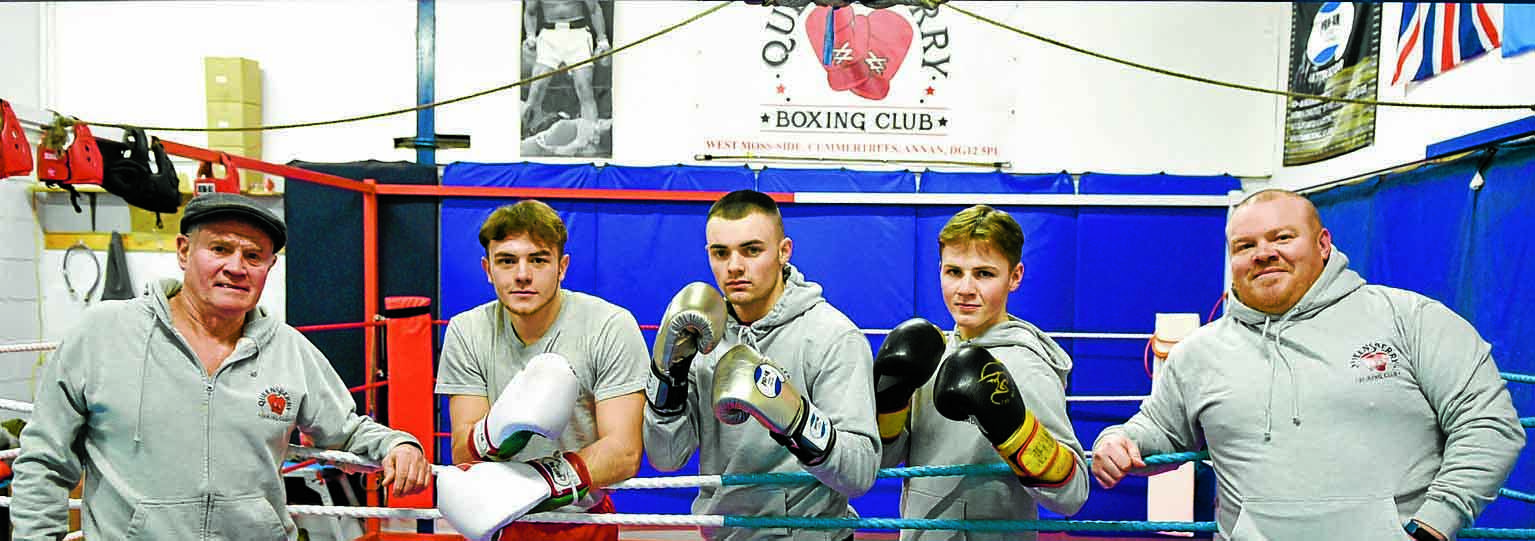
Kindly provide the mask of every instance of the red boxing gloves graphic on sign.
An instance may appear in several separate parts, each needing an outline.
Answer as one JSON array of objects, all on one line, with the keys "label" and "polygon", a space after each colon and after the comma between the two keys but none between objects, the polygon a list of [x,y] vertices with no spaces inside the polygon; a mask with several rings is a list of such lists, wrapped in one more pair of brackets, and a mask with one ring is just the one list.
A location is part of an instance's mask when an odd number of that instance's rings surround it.
[{"label": "red boxing gloves graphic on sign", "polygon": [[806,20],[805,28],[818,60],[825,57],[824,35],[829,24],[835,33],[830,65],[822,65],[827,72],[828,86],[837,91],[849,90],[862,97],[872,100],[882,100],[888,95],[891,81],[899,70],[910,47],[914,34],[911,23],[897,13],[881,10],[865,15],[855,15],[851,8],[834,10],[823,6],[813,10]]}]

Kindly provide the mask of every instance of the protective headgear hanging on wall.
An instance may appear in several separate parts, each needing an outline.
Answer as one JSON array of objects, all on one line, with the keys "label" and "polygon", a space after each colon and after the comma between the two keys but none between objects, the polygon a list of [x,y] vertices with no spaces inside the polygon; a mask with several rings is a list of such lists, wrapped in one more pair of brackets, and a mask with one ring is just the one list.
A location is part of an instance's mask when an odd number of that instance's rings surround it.
[{"label": "protective headgear hanging on wall", "polygon": [[[180,183],[171,160],[158,140],[149,138],[141,128],[126,128],[123,142],[97,139],[102,155],[104,172],[102,185],[107,191],[120,197],[130,205],[157,213],[157,226],[164,227],[158,214],[175,213],[181,204]],[[154,159],[153,168],[149,160],[152,154]]]}]

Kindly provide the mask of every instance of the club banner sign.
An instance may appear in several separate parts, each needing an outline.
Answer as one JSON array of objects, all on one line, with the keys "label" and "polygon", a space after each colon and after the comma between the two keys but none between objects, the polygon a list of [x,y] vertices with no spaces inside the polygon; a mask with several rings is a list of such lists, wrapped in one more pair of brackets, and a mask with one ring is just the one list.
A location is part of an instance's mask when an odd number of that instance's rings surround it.
[{"label": "club banner sign", "polygon": [[[1379,59],[1380,5],[1367,3],[1329,2],[1325,3],[1294,3],[1292,9],[1292,36],[1288,89],[1297,93],[1357,99],[1373,99],[1377,97]],[[1288,98],[1284,129],[1284,166],[1290,166],[1316,162],[1369,146],[1373,143],[1376,111],[1374,106],[1308,99]]]},{"label": "club banner sign", "polygon": [[1013,64],[1012,40],[981,43],[978,23],[945,10],[901,7],[877,10],[856,6],[833,9],[812,4],[801,8],[742,6],[712,19],[707,31],[719,33],[697,52],[700,87],[714,89],[701,93],[694,120],[697,154],[855,158],[877,160],[942,160],[987,162],[1004,161],[1004,144],[1014,123],[1013,107],[1016,81],[1029,75],[1000,72]]}]

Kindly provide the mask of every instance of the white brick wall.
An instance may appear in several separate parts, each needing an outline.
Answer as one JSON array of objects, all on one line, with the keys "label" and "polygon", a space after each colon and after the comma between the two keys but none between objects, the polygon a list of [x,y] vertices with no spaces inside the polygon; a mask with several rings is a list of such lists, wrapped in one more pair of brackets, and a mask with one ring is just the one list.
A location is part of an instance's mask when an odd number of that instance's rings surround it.
[{"label": "white brick wall", "polygon": [[[34,342],[42,338],[38,267],[40,232],[33,214],[27,182],[13,180],[0,182],[0,343]],[[0,397],[31,401],[29,382],[40,354],[28,353],[0,354]]]}]

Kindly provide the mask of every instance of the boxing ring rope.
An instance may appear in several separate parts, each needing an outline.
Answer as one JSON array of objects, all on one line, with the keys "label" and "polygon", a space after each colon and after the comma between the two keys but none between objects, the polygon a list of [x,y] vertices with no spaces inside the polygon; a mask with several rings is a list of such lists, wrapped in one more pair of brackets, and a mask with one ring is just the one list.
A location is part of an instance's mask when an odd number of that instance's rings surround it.
[{"label": "boxing ring rope", "polygon": [[[546,199],[581,199],[651,201],[714,201],[724,192],[688,192],[659,190],[522,188],[484,188],[429,186],[381,185],[370,179],[362,182],[238,156],[231,156],[234,167],[357,192],[362,200],[364,315],[375,318],[380,312],[378,215],[377,195],[456,197],[534,197]],[[819,518],[674,515],[541,513],[518,519],[525,522],[691,526],[722,526],[748,528],[786,527],[812,529],[855,528],[990,531],[1077,531],[1081,532],[1166,531],[1214,532],[1214,522],[1056,521],[959,521],[939,519],[823,519]],[[770,193],[780,203],[924,205],[974,203],[993,195],[942,194]],[[1227,196],[1165,196],[1166,200],[1119,196],[1064,194],[1056,197],[1007,199],[1005,193],[997,204],[1104,206],[1178,206],[1229,207]],[[438,510],[367,507],[333,507],[289,505],[289,514],[432,520],[442,517]],[[377,412],[374,389],[388,383],[374,381],[380,338],[372,332],[364,334],[366,413]],[[294,446],[290,448],[291,456],[366,468],[378,466],[352,453]],[[1460,533],[1462,538],[1535,539],[1535,530],[1467,528]],[[923,477],[943,474],[941,468],[954,468],[958,476],[974,465],[882,469],[883,477]],[[164,140],[168,153],[200,161],[215,161],[221,153]],[[1149,339],[1151,334],[1079,333],[1048,333],[1056,338]],[[0,345],[0,353],[51,351],[58,343],[44,342],[33,344]],[[378,326],[380,322],[308,326],[317,331]],[[0,410],[31,411],[31,403],[0,400]],[[1523,383],[1535,383],[1535,376],[1511,374],[1504,378]],[[1138,399],[1144,397],[1083,397],[1089,402]],[[0,459],[11,460],[20,450],[0,451]],[[1520,419],[1525,427],[1535,426],[1535,418]],[[0,496],[0,506],[10,507],[11,498]],[[80,500],[69,500],[70,509],[80,509]],[[887,334],[888,330],[870,330],[868,334]],[[999,465],[979,465],[988,469]]]},{"label": "boxing ring rope", "polygon": [[[378,195],[652,201],[714,201],[724,192],[654,190],[382,185],[371,179],[359,181],[233,155],[235,167],[356,192],[362,197],[364,316],[373,319],[380,315]],[[545,513],[520,519],[531,522],[697,526],[727,526],[747,528],[782,527],[813,529],[871,528],[886,529],[931,529],[987,531],[1214,531],[1214,523],[1155,523],[1124,521],[958,521],[931,519],[831,519],[784,517],[582,514]],[[1230,206],[1227,196],[1196,196],[1182,199],[1148,200],[1135,196],[1060,194],[1065,197],[1021,200],[1017,204],[1100,206]],[[830,193],[806,194],[776,192],[767,194],[779,203],[924,205],[939,204],[930,194],[880,194]],[[441,515],[434,509],[289,506],[291,514],[319,514],[365,518],[392,518],[434,520]],[[377,411],[374,389],[379,340],[378,333],[364,333],[366,413]],[[378,466],[350,453],[294,447],[294,457],[334,462],[364,470]],[[1502,530],[1471,528],[1462,531],[1461,538],[1535,539],[1535,530]],[[167,153],[204,162],[218,160],[219,152],[163,140]],[[1046,333],[1057,338],[1108,339],[1150,339],[1150,333]],[[882,471],[882,475],[911,477],[936,475],[945,467],[962,471],[972,465]],[[41,342],[33,344],[0,345],[0,353],[55,350],[57,343]],[[317,331],[374,326],[381,323],[374,321],[318,326]],[[30,412],[31,404],[3,400],[0,409]],[[997,194],[968,194],[962,203],[992,202]],[[1535,384],[1535,376],[1504,373],[1506,381]],[[1140,397],[1084,397],[1083,401],[1129,400]],[[1504,489],[1499,494],[1523,501],[1526,494]],[[1535,418],[1520,419],[1523,426],[1535,426]],[[869,329],[867,334],[887,334],[889,330]],[[0,505],[9,506],[10,498],[0,497]],[[369,491],[370,504],[376,497],[375,491]],[[0,452],[0,458],[15,456],[11,453]],[[368,531],[378,531],[371,520]]]},{"label": "boxing ring rope", "polygon": [[7,399],[0,399],[0,410],[4,410],[25,413],[31,413],[34,408],[33,404],[25,402]]},{"label": "boxing ring rope", "polygon": [[[1045,332],[1050,337],[1064,339],[1145,340],[1152,338],[1152,334],[1144,333],[1074,332]],[[305,325],[293,327],[302,332],[317,332],[378,327],[383,326],[388,322],[382,319],[376,321]],[[1138,402],[1145,400],[1148,395],[1084,395],[1066,397],[1067,403],[1105,403]],[[0,345],[0,353],[43,351],[48,351],[57,348],[58,342],[39,342],[27,344]],[[388,385],[390,381],[386,380],[372,381],[360,385],[349,387],[349,391],[354,393],[368,391]],[[30,405],[0,399],[0,410],[31,412]],[[866,335],[888,335],[892,329],[859,329]],[[641,325],[642,330],[657,330],[657,324]],[[434,324],[446,324],[446,321],[434,321]]]},{"label": "boxing ring rope", "polygon": [[[1053,532],[1165,532],[1169,531],[1211,533],[1217,528],[1214,522],[1178,522],[1071,520],[968,520],[901,518],[831,518],[717,515],[613,514],[566,513],[546,512],[523,516],[517,522],[650,526],[825,529],[936,530],[1003,532],[1030,531]],[[334,507],[303,505],[286,506],[290,515],[296,515],[405,520],[437,520],[443,516],[435,509],[419,509],[364,507]],[[1473,528],[1462,529],[1458,537],[1466,539],[1535,539],[1535,529]],[[0,506],[9,507],[11,498],[0,496]],[[71,509],[79,509],[80,500],[70,500]]]},{"label": "boxing ring rope", "polygon": [[294,329],[303,332],[312,332],[353,329],[384,326],[386,322],[379,320],[374,320],[376,321],[309,325],[295,326]]},{"label": "boxing ring rope", "polygon": [[1148,395],[1076,395],[1072,396],[1066,396],[1067,403],[1102,403],[1125,402],[1140,402],[1150,397]]},{"label": "boxing ring rope", "polygon": [[[605,487],[612,490],[640,490],[759,485],[766,484],[803,484],[816,482],[816,478],[807,472],[782,472],[776,473],[675,476],[631,479]],[[896,467],[880,469],[875,476],[879,478],[911,478],[965,476],[999,476],[1012,474],[1010,467],[1003,463]],[[344,468],[358,471],[375,472],[381,470],[379,465],[360,456],[347,452],[292,445],[288,456],[299,461],[318,461],[330,464],[343,464]],[[1209,459],[1208,452],[1201,451],[1152,455],[1143,459],[1147,466],[1169,465]],[[1514,500],[1535,504],[1535,495],[1502,487],[1498,494]],[[0,460],[13,460],[19,453],[19,449],[0,451]],[[1524,427],[1535,427],[1535,416],[1519,419]],[[433,472],[454,466],[433,465]]]},{"label": "boxing ring rope", "polygon": [[50,351],[58,348],[58,342],[37,342],[35,343],[21,343],[0,345],[0,354],[7,353],[36,352]]},{"label": "boxing ring rope", "polygon": [[1516,373],[1504,372],[1500,374],[1504,380],[1511,382],[1529,384],[1535,384],[1535,375],[1529,375]]},{"label": "boxing ring rope", "polygon": [[[1215,532],[1214,522],[1083,521],[1059,520],[1036,520],[1032,521],[875,518],[748,517],[740,516],[555,513],[540,513],[518,519],[527,522],[697,527],[836,529],[893,529],[1009,532],[1015,531],[1104,532]],[[730,474],[715,476],[682,476],[662,478],[634,479],[613,485],[608,489],[646,489],[765,484],[794,484],[814,482],[816,478],[805,472],[758,474]],[[378,519],[435,520],[442,516],[436,509],[361,507],[337,507],[295,505],[287,507],[290,514]],[[981,475],[1008,475],[1012,473],[1007,464],[987,464],[888,468],[878,471],[879,478],[906,478]],[[290,455],[304,461],[322,461],[350,466],[360,470],[377,471],[378,465],[352,453],[295,446],[290,448]],[[1535,539],[1535,529],[1466,528],[1460,532],[1460,538],[1505,539]],[[1208,459],[1206,451],[1147,456],[1144,460],[1148,466],[1165,465]],[[1501,487],[1499,496],[1535,504],[1535,495]],[[1535,383],[1535,378],[1520,374],[1504,373],[1505,380]],[[0,451],[0,460],[14,459],[19,449]],[[1535,417],[1519,419],[1524,427],[1535,427]],[[5,400],[4,405],[30,408],[30,404]],[[0,497],[0,506],[10,506],[10,497]],[[80,501],[71,499],[70,508],[79,509]],[[452,466],[433,466],[434,474],[438,469]]]}]

